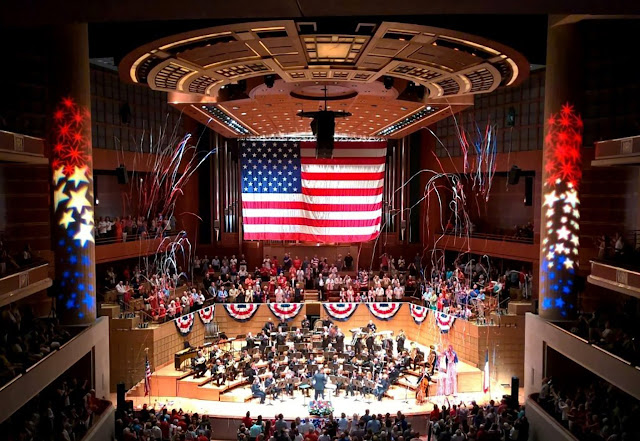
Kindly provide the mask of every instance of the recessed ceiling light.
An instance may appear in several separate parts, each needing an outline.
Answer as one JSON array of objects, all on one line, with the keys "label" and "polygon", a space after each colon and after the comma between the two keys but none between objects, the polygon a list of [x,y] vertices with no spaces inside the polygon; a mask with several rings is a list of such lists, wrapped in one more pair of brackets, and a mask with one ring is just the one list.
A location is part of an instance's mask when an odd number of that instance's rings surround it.
[{"label": "recessed ceiling light", "polygon": [[246,112],[242,112],[241,115],[243,115],[243,116],[247,114]]},{"label": "recessed ceiling light", "polygon": [[406,111],[407,109],[408,108],[403,106],[402,105],[401,110]]}]

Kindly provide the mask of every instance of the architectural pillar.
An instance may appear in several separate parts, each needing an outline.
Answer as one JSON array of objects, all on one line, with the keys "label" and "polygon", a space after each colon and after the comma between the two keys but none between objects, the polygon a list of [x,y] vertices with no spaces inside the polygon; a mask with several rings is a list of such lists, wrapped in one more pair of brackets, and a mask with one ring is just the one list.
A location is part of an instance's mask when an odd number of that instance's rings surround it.
[{"label": "architectural pillar", "polygon": [[548,320],[569,320],[576,314],[576,274],[578,269],[579,229],[579,203],[578,192],[581,176],[582,122],[579,111],[581,56],[579,29],[570,19],[551,16],[549,20],[547,47],[547,62],[545,84],[545,133],[543,151],[541,217],[541,247],[539,281],[539,315]]},{"label": "architectural pillar", "polygon": [[96,291],[94,223],[93,168],[92,162],[89,51],[87,24],[73,24],[52,28],[49,37],[49,85],[47,138],[49,145],[52,174],[52,227],[53,249],[55,254],[56,302],[57,313],[63,324],[72,325],[90,324],[96,320]]}]

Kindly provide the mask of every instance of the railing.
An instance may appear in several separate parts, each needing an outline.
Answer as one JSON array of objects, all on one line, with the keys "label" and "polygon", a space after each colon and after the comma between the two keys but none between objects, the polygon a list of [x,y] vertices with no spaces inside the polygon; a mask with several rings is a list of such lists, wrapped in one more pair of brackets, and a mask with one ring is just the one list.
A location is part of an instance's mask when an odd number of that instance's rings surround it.
[{"label": "railing", "polygon": [[7,265],[7,271],[0,275],[0,280],[11,276],[49,263],[47,260],[36,257],[33,257],[31,262],[28,264],[20,266],[19,265],[17,269],[12,267],[9,271],[9,267]]},{"label": "railing", "polygon": [[177,233],[175,230],[167,230],[162,232],[162,234],[158,233],[150,234],[146,232],[141,234],[125,234],[120,238],[113,236],[103,237],[97,236],[95,240],[96,245],[101,245],[119,243],[135,242],[136,241],[154,239],[158,238],[171,236]]},{"label": "railing", "polygon": [[481,232],[463,233],[459,232],[454,229],[447,229],[445,230],[440,230],[439,234],[464,238],[466,237],[498,241],[511,242],[530,244],[534,244],[534,237],[519,237],[511,235],[498,234],[482,233]]}]

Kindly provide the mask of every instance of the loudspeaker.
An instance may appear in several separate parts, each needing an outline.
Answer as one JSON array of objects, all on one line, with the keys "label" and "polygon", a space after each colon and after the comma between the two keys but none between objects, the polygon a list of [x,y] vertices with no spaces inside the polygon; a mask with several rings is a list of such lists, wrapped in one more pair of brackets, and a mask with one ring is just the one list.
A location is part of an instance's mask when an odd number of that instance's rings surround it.
[{"label": "loudspeaker", "polygon": [[520,177],[521,169],[515,165],[514,164],[508,173],[508,184],[511,185],[517,185],[519,181]]},{"label": "loudspeaker", "polygon": [[118,184],[127,184],[128,182],[128,176],[126,168],[123,164],[115,169],[117,178]]},{"label": "loudspeaker", "polygon": [[316,157],[328,159],[332,158],[334,144],[335,122],[335,116],[333,112],[325,111],[319,111],[311,123],[311,128],[313,133],[316,137]]},{"label": "loudspeaker", "polygon": [[511,398],[513,402],[513,407],[516,408],[518,407],[518,403],[519,381],[519,377],[515,376],[513,376],[511,380]]},{"label": "loudspeaker", "polygon": [[533,202],[533,177],[531,176],[526,176],[525,179],[525,188],[524,205],[527,206],[532,206]]},{"label": "loudspeaker", "polygon": [[189,341],[184,341],[183,343],[184,349],[189,349],[191,347]]},{"label": "loudspeaker", "polygon": [[117,383],[117,409],[120,410],[125,410],[126,406],[125,395],[126,394],[125,383],[121,382]]}]

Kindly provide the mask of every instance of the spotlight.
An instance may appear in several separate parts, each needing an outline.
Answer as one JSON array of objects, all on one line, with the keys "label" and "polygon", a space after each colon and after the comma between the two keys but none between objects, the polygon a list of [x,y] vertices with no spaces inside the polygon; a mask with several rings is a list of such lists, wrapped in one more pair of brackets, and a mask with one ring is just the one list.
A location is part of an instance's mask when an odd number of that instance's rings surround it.
[{"label": "spotlight", "polygon": [[394,78],[390,76],[384,76],[383,78],[383,82],[385,89],[389,90],[390,89],[393,87],[394,83]]},{"label": "spotlight", "polygon": [[264,82],[267,88],[272,88],[274,85],[275,79],[275,75],[271,75],[266,75],[264,78]]}]

